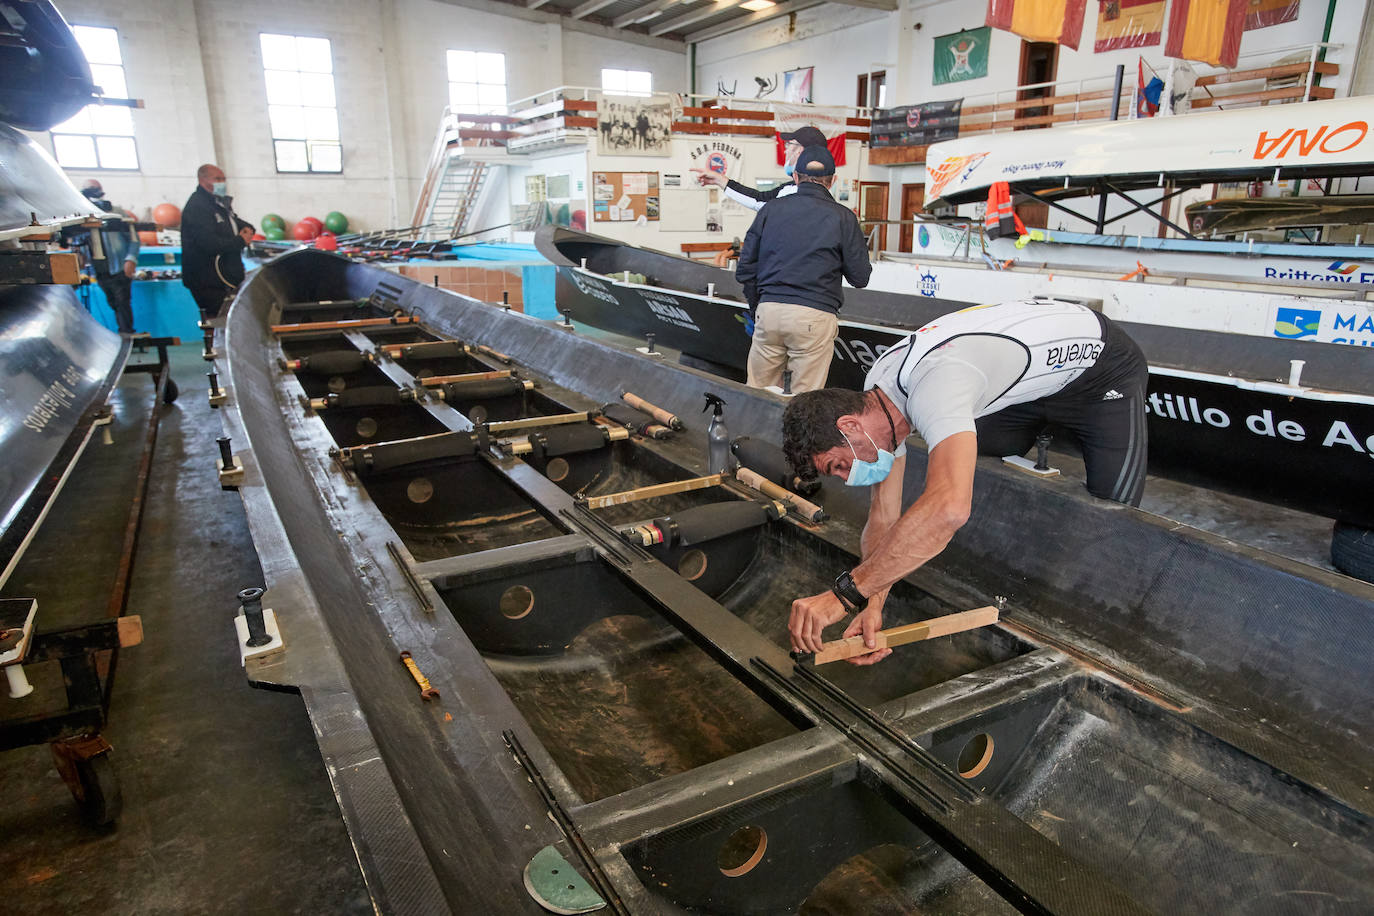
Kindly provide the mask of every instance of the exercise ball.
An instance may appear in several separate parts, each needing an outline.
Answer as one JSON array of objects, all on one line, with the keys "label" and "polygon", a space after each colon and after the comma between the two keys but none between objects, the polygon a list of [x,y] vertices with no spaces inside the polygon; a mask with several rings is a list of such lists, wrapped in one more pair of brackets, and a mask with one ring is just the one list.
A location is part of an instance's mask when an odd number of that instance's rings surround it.
[{"label": "exercise ball", "polygon": [[268,213],[262,217],[261,224],[264,230],[268,228],[274,227],[285,230],[285,221],[281,216],[275,213]]},{"label": "exercise ball", "polygon": [[296,223],[292,229],[292,235],[294,239],[301,241],[308,241],[316,238],[319,234],[320,230],[318,225],[307,218]]},{"label": "exercise ball", "polygon": [[301,223],[302,222],[309,224],[315,227],[315,233],[317,235],[324,230],[324,223],[319,219],[312,216],[302,217]]},{"label": "exercise ball", "polygon": [[282,241],[285,237],[285,233],[282,228],[274,226],[269,226],[264,229],[264,236],[266,240],[275,241]]},{"label": "exercise ball", "polygon": [[266,240],[265,234],[261,232],[253,234],[253,240],[256,241]]},{"label": "exercise ball", "polygon": [[586,211],[583,209],[576,209],[570,215],[570,227],[575,230],[586,231]]},{"label": "exercise ball", "polygon": [[181,216],[181,211],[175,204],[164,202],[154,207],[152,213],[154,222],[161,228],[174,228],[179,227]]},{"label": "exercise ball", "polygon": [[348,220],[345,215],[337,211],[332,211],[326,215],[324,222],[324,227],[336,235],[346,232],[348,227]]},{"label": "exercise ball", "polygon": [[330,251],[336,251],[338,247],[337,239],[333,233],[327,231],[321,233],[315,240],[314,247],[321,250]]},{"label": "exercise ball", "polygon": [[158,246],[157,232],[150,230],[142,230],[137,232],[140,245],[153,246]]}]

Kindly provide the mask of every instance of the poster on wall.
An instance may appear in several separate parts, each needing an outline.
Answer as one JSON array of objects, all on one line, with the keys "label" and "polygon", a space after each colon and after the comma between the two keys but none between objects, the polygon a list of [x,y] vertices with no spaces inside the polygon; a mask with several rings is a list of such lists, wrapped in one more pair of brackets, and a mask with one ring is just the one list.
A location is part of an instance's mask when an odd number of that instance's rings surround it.
[{"label": "poster on wall", "polygon": [[672,111],[671,100],[662,99],[604,95],[598,103],[598,154],[602,156],[651,156],[666,157],[670,155]]},{"label": "poster on wall", "polygon": [[1250,0],[1246,12],[1243,30],[1248,31],[1293,21],[1297,19],[1299,11],[1299,0]]},{"label": "poster on wall", "polygon": [[1096,37],[1094,48],[1095,54],[1124,49],[1156,46],[1160,44],[1166,5],[1165,0],[1099,0]]},{"label": "poster on wall", "polygon": [[[725,177],[738,179],[740,175],[740,164],[743,158],[741,148],[733,142],[713,139],[700,142],[688,150],[691,168],[700,168]],[[696,176],[688,175],[689,181]]]},{"label": "poster on wall", "polygon": [[962,98],[887,109],[878,109],[873,116],[870,129],[870,143],[872,147],[898,146],[920,146],[955,138],[959,132],[962,104]]},{"label": "poster on wall", "polygon": [[660,219],[659,175],[655,172],[594,172],[593,177],[593,222],[632,221],[641,218],[654,221]]},{"label": "poster on wall", "polygon": [[805,67],[783,72],[783,101],[787,103],[811,103],[813,94],[813,75],[814,67]]},{"label": "poster on wall", "polygon": [[986,77],[988,73],[988,54],[991,30],[988,26],[937,37],[934,39],[933,64],[933,83],[937,85]]}]

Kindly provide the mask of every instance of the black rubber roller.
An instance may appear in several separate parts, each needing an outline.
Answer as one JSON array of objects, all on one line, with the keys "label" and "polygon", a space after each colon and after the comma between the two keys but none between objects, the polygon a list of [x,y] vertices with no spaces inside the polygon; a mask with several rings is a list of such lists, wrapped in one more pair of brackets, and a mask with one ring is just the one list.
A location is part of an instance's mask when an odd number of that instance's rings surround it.
[{"label": "black rubber roller", "polygon": [[350,388],[329,396],[329,407],[334,408],[367,407],[403,404],[402,390],[392,386],[367,386],[356,388]]},{"label": "black rubber roller", "polygon": [[466,355],[466,345],[460,341],[445,341],[428,343],[416,346],[404,346],[400,352],[400,359],[418,361],[461,357]]},{"label": "black rubber roller", "polygon": [[367,365],[367,361],[362,353],[356,350],[339,350],[322,352],[303,357],[298,362],[300,367],[295,371],[302,371],[321,374],[331,375],[359,371]]},{"label": "black rubber roller", "polygon": [[370,446],[361,446],[350,449],[348,453],[350,466],[361,476],[367,476],[411,464],[435,459],[470,456],[478,451],[478,440],[475,435],[465,432],[451,432]]},{"label": "black rubber roller", "polygon": [[766,479],[800,495],[809,497],[821,489],[821,478],[816,478],[803,482],[794,475],[781,448],[764,440],[748,437],[739,437],[732,442],[731,449],[741,466],[751,469]]},{"label": "black rubber roller", "polygon": [[653,524],[664,532],[666,543],[672,546],[691,546],[764,525],[768,520],[767,511],[761,504],[748,501],[731,501],[690,508],[666,517],[655,519]]},{"label": "black rubber roller", "polygon": [[612,402],[602,406],[601,411],[604,416],[613,422],[630,429],[639,429],[649,418],[624,403]]},{"label": "black rubber roller", "polygon": [[445,383],[442,387],[445,400],[449,402],[482,399],[520,394],[525,390],[523,380],[516,378],[496,378]]},{"label": "black rubber roller", "polygon": [[605,431],[598,425],[586,423],[577,423],[548,427],[529,435],[528,439],[535,455],[546,458],[591,451],[604,447],[608,441]]}]

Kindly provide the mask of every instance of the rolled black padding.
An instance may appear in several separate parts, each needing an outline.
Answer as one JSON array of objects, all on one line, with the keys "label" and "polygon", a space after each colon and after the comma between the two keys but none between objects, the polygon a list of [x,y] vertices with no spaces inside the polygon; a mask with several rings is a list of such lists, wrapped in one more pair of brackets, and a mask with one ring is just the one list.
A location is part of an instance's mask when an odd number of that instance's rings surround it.
[{"label": "rolled black padding", "polygon": [[786,459],[785,454],[779,446],[761,439],[743,436],[732,441],[731,449],[740,464],[756,472],[766,479],[802,496],[809,497],[821,489],[822,480],[819,476],[803,482],[796,477]]},{"label": "rolled black padding", "polygon": [[601,408],[602,414],[613,422],[631,429],[638,429],[647,422],[652,422],[652,418],[621,402],[611,402],[606,404]]},{"label": "rolled black padding", "polygon": [[655,519],[653,523],[666,532],[672,532],[673,543],[680,546],[688,546],[712,540],[765,524],[768,520],[767,510],[761,504],[740,500],[693,507],[663,518]]},{"label": "rolled black padding", "polygon": [[573,423],[547,427],[530,435],[528,439],[536,454],[546,458],[595,450],[605,446],[608,441],[605,431],[599,425],[588,423]]},{"label": "rolled black padding", "polygon": [[403,403],[401,390],[392,386],[364,386],[366,387],[350,388],[329,397],[329,408],[364,407],[394,405]]},{"label": "rolled black padding", "polygon": [[475,434],[464,432],[449,432],[436,435],[354,448],[349,450],[349,464],[361,476],[373,475],[399,467],[424,461],[442,458],[471,456],[478,451],[478,442]]},{"label": "rolled black padding", "polygon": [[445,341],[404,347],[400,353],[400,359],[417,361],[457,357],[465,355],[466,351],[464,342],[458,341]]},{"label": "rolled black padding", "polygon": [[447,402],[506,396],[520,394],[525,390],[523,380],[515,378],[495,378],[445,383],[442,387]]},{"label": "rolled black padding", "polygon": [[330,375],[357,371],[367,366],[367,360],[361,352],[356,350],[339,350],[316,353],[302,358],[302,371]]}]

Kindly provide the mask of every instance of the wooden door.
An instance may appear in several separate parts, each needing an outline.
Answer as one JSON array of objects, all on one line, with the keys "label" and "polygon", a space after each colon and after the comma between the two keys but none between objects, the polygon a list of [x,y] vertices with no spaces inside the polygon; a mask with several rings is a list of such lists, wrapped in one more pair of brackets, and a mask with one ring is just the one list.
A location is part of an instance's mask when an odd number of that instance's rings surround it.
[{"label": "wooden door", "polygon": [[[874,225],[863,222],[867,220],[886,220],[888,216],[888,199],[890,191],[889,182],[861,182],[859,190],[860,198],[860,216],[861,226],[866,236],[872,232]],[[886,250],[887,240],[887,227],[882,225],[878,227],[878,243],[876,251]]]},{"label": "wooden door", "polygon": [[[1022,86],[1043,83],[1053,83],[1057,77],[1057,62],[1058,44],[1051,42],[1033,42],[1023,41],[1021,55],[1018,85]],[[1014,118],[1018,121],[1033,120],[1028,124],[1014,129],[1029,129],[1052,126],[1049,122],[1036,122],[1032,119],[1053,115],[1053,107],[1019,107]],[[1051,85],[1018,91],[1018,101],[1039,98],[1054,95],[1054,90]]]},{"label": "wooden door", "polygon": [[904,221],[900,230],[900,240],[899,251],[909,253],[913,252],[915,227],[912,223],[906,221],[914,220],[922,211],[924,199],[924,183],[918,184],[902,184],[902,191],[900,220]]}]

